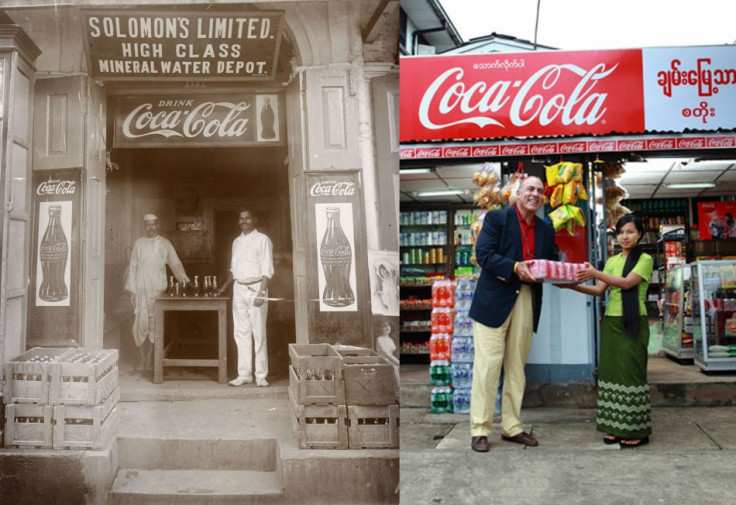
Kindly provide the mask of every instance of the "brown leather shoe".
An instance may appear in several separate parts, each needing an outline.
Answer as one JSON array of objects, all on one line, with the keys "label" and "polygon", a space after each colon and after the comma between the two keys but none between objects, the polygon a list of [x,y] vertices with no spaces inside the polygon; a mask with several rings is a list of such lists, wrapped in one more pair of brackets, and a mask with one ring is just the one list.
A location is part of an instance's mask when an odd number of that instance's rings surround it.
[{"label": "brown leather shoe", "polygon": [[489,445],[487,436],[473,436],[471,440],[471,447],[474,451],[479,452],[489,452]]},{"label": "brown leather shoe", "polygon": [[534,437],[524,431],[512,437],[504,435],[501,436],[503,440],[517,443],[532,447],[538,446],[538,441]]}]

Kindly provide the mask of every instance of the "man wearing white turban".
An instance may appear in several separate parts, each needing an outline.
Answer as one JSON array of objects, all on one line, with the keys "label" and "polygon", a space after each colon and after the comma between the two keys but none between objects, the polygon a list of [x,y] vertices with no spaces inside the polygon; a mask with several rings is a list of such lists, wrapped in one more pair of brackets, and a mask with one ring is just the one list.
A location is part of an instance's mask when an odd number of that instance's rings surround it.
[{"label": "man wearing white turban", "polygon": [[152,214],[146,214],[144,218],[145,236],[137,239],[134,245],[129,264],[129,271],[125,287],[135,307],[135,319],[133,327],[133,336],[140,353],[140,362],[135,370],[151,370],[154,332],[154,298],[165,292],[167,285],[166,265],[168,264],[174,275],[181,284],[186,285],[189,280],[171,242],[158,234],[158,218]]}]

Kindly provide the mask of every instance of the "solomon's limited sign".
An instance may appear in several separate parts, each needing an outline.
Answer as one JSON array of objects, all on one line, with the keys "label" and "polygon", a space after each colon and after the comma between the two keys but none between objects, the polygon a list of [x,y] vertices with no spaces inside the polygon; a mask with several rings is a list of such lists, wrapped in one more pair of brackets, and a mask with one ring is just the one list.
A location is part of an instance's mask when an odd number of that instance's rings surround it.
[{"label": "solomon's limited sign", "polygon": [[280,28],[283,11],[208,12],[100,10],[83,10],[81,15],[89,60],[90,75],[99,80],[152,79],[209,80],[255,80],[272,79],[275,72],[280,39]]},{"label": "solomon's limited sign", "polygon": [[114,147],[169,147],[216,146],[231,147],[261,145],[280,145],[282,141],[281,98],[274,94],[211,94],[207,95],[168,95],[121,97],[118,101],[115,113],[115,126]]}]

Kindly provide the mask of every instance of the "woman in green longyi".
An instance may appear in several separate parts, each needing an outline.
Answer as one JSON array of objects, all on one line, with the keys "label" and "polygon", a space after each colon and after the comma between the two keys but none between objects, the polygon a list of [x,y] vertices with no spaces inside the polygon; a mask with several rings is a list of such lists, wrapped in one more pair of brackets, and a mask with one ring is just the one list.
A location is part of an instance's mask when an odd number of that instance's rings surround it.
[{"label": "woman in green longyi", "polygon": [[615,230],[622,252],[609,258],[602,272],[589,265],[579,272],[577,280],[583,282],[595,279],[596,285],[569,284],[560,286],[594,296],[601,296],[610,287],[609,299],[601,326],[601,344],[598,382],[597,429],[605,433],[604,442],[608,444],[619,443],[621,448],[632,448],[648,443],[651,432],[651,405],[649,387],[647,381],[647,349],[649,341],[649,330],[644,302],[653,267],[653,258],[642,251],[638,243],[642,236],[643,229],[640,218],[633,214],[627,214],[617,222]]}]

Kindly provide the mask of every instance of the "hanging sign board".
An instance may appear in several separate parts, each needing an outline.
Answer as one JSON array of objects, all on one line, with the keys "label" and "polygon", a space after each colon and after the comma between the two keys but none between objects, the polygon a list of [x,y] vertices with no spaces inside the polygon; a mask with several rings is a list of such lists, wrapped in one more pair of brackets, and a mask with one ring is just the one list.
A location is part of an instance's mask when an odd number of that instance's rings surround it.
[{"label": "hanging sign board", "polygon": [[48,172],[34,172],[33,185],[34,212],[31,275],[31,289],[29,309],[29,345],[39,346],[70,345],[79,344],[79,299],[80,293],[79,278],[79,223],[81,194],[80,169]]},{"label": "hanging sign board", "polygon": [[584,51],[552,51],[519,53],[409,57],[401,58],[401,75],[411,75],[412,79],[402,79],[400,85],[400,141],[405,142],[544,137],[556,137],[667,132],[708,131],[736,128],[736,46],[699,46],[687,47]]},{"label": "hanging sign board", "polygon": [[308,276],[312,280],[308,288],[310,301],[308,305],[310,342],[319,343],[337,343],[355,345],[371,345],[365,341],[370,322],[367,318],[370,308],[365,237],[361,232],[364,228],[363,216],[362,191],[359,172],[340,172],[307,173],[308,229],[309,242],[312,246],[308,256],[308,266],[316,275]]},{"label": "hanging sign board", "polygon": [[283,11],[201,12],[171,10],[163,11],[101,9],[97,10],[83,9],[81,13],[90,74],[96,80],[120,80],[133,79],[164,80],[168,79],[189,80],[269,80],[274,78],[278,56]]},{"label": "hanging sign board", "polygon": [[195,95],[175,94],[120,97],[116,103],[113,147],[230,147],[283,145],[284,136],[283,95],[273,94],[251,94],[234,93],[230,94],[199,94]]}]

